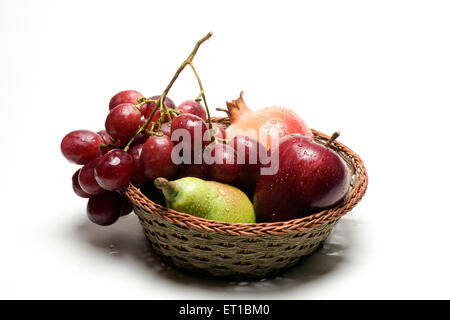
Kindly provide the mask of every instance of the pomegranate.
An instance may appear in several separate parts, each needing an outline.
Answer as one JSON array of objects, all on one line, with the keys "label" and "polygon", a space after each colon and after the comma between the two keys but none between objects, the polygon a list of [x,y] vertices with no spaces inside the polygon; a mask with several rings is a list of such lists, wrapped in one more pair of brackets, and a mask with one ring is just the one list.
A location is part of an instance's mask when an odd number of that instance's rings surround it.
[{"label": "pomegranate", "polygon": [[252,137],[256,139],[261,143],[269,150],[272,145],[275,145],[276,141],[289,134],[298,133],[305,135],[309,137],[313,137],[312,132],[303,120],[294,112],[286,108],[278,106],[266,107],[262,109],[254,111],[250,110],[243,100],[243,92],[241,91],[240,97],[236,100],[232,100],[232,102],[227,102],[227,112],[231,121],[231,125],[226,129],[227,138],[230,139],[237,135],[244,135]]}]

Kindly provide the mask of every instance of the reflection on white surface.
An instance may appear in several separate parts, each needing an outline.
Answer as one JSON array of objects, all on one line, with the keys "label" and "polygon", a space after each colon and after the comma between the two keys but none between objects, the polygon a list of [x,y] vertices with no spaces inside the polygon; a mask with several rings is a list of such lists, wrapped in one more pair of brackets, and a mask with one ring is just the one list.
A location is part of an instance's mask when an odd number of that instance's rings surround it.
[{"label": "reflection on white surface", "polygon": [[136,216],[132,214],[121,219],[119,223],[109,227],[99,227],[86,220],[75,228],[75,234],[78,239],[100,255],[109,255],[123,263],[124,268],[130,267],[130,263],[139,269],[142,274],[143,281],[158,276],[176,286],[193,286],[204,289],[220,291],[230,293],[236,292],[247,293],[273,293],[282,290],[298,288],[307,283],[324,279],[328,275],[336,271],[351,253],[357,227],[357,221],[343,218],[333,230],[331,234],[322,247],[311,255],[302,259],[298,265],[273,278],[251,281],[231,281],[209,278],[178,269],[164,263],[157,255],[152,252],[150,243],[146,239]]}]

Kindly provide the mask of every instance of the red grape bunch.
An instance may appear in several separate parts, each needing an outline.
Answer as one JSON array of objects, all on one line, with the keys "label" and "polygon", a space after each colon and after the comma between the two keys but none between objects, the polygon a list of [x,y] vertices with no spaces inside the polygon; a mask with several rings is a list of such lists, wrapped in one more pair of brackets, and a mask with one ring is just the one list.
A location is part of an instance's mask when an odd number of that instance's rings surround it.
[{"label": "red grape bunch", "polygon": [[[154,188],[153,181],[159,177],[169,179],[190,176],[238,185],[245,190],[252,190],[244,186],[254,186],[259,162],[247,167],[238,160],[248,157],[248,153],[259,146],[258,142],[248,137],[236,137],[230,141],[226,140],[226,133],[224,128],[212,122],[201,82],[192,64],[193,59],[200,45],[213,34],[209,33],[197,43],[192,52],[182,64],[162,94],[146,97],[136,90],[127,90],[119,92],[110,99],[109,110],[105,122],[105,128],[97,132],[86,130],[78,130],[68,133],[61,141],[61,152],[68,161],[82,166],[72,175],[72,186],[75,193],[82,198],[88,198],[87,215],[92,222],[101,225],[111,225],[121,217],[132,212],[132,204],[121,190],[130,183],[136,185],[152,200],[163,205],[159,189]],[[166,95],[181,72],[189,64],[196,74],[201,92],[197,99],[185,101],[178,106]],[[238,154],[239,149],[243,155]]]},{"label": "red grape bunch", "polygon": [[[121,192],[130,182],[144,189],[150,189],[154,179],[161,177],[168,179],[190,176],[230,183],[254,185],[255,176],[251,174],[257,171],[258,165],[244,169],[248,174],[244,176],[241,169],[243,165],[237,162],[237,153],[238,147],[248,153],[249,149],[257,147],[258,143],[249,137],[235,137],[232,143],[227,143],[225,129],[214,123],[210,126],[206,119],[206,111],[202,105],[192,100],[188,100],[176,107],[171,98],[165,97],[164,107],[156,109],[156,102],[161,96],[145,97],[136,90],[126,90],[118,93],[111,98],[105,124],[105,129],[95,132],[87,130],[78,130],[68,133],[61,141],[61,152],[67,160],[83,166],[72,175],[72,184],[74,192],[80,197],[88,198],[87,213],[90,220],[99,225],[109,225],[118,220],[120,216],[129,214],[132,210],[132,204]],[[177,145],[183,153],[181,163],[173,163],[172,154]],[[176,139],[174,133],[180,130],[186,134]]]}]

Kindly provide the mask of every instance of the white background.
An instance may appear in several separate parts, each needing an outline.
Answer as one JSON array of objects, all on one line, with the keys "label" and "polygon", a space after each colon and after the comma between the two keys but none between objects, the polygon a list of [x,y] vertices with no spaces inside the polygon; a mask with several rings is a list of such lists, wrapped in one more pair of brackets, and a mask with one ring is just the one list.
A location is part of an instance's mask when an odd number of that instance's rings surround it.
[{"label": "white background", "polygon": [[[257,299],[374,298],[450,298],[449,213],[449,178],[450,37],[450,4],[446,1],[223,1],[58,1],[0,1],[0,298],[126,298],[141,299],[253,298]],[[85,200],[75,196],[71,189],[71,175],[77,168],[65,160],[59,150],[60,140],[69,131],[83,128],[97,131],[103,128],[110,97],[122,89],[136,89],[149,96],[161,93],[176,69],[191,50],[195,42],[210,30],[215,34],[200,50],[195,59],[210,105],[220,108],[244,90],[247,103],[253,109],[276,104],[292,108],[312,127],[328,133],[341,130],[341,141],[358,153],[366,163],[370,179],[367,195],[355,209],[341,220],[324,247],[296,268],[270,280],[238,283],[208,280],[187,275],[167,267],[151,254],[135,215],[130,215],[109,228],[95,226],[86,219]],[[199,91],[193,76],[187,69],[169,95],[177,103],[195,97]]]}]

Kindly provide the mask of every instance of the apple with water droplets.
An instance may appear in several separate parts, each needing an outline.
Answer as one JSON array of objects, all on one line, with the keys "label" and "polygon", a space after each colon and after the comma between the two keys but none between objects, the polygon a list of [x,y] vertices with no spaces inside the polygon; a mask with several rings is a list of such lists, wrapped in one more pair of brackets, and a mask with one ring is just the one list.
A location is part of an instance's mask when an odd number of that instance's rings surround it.
[{"label": "apple with water droplets", "polygon": [[329,146],[338,134],[333,135],[326,145],[321,145],[308,136],[297,134],[291,134],[280,139],[278,144],[271,151],[271,161],[279,161],[278,171],[274,174],[265,175],[261,174],[257,179],[254,196],[254,206],[259,221],[272,222],[289,220],[306,216],[334,206],[343,200],[349,188],[350,182],[350,173],[348,167],[340,156],[333,150]]}]

